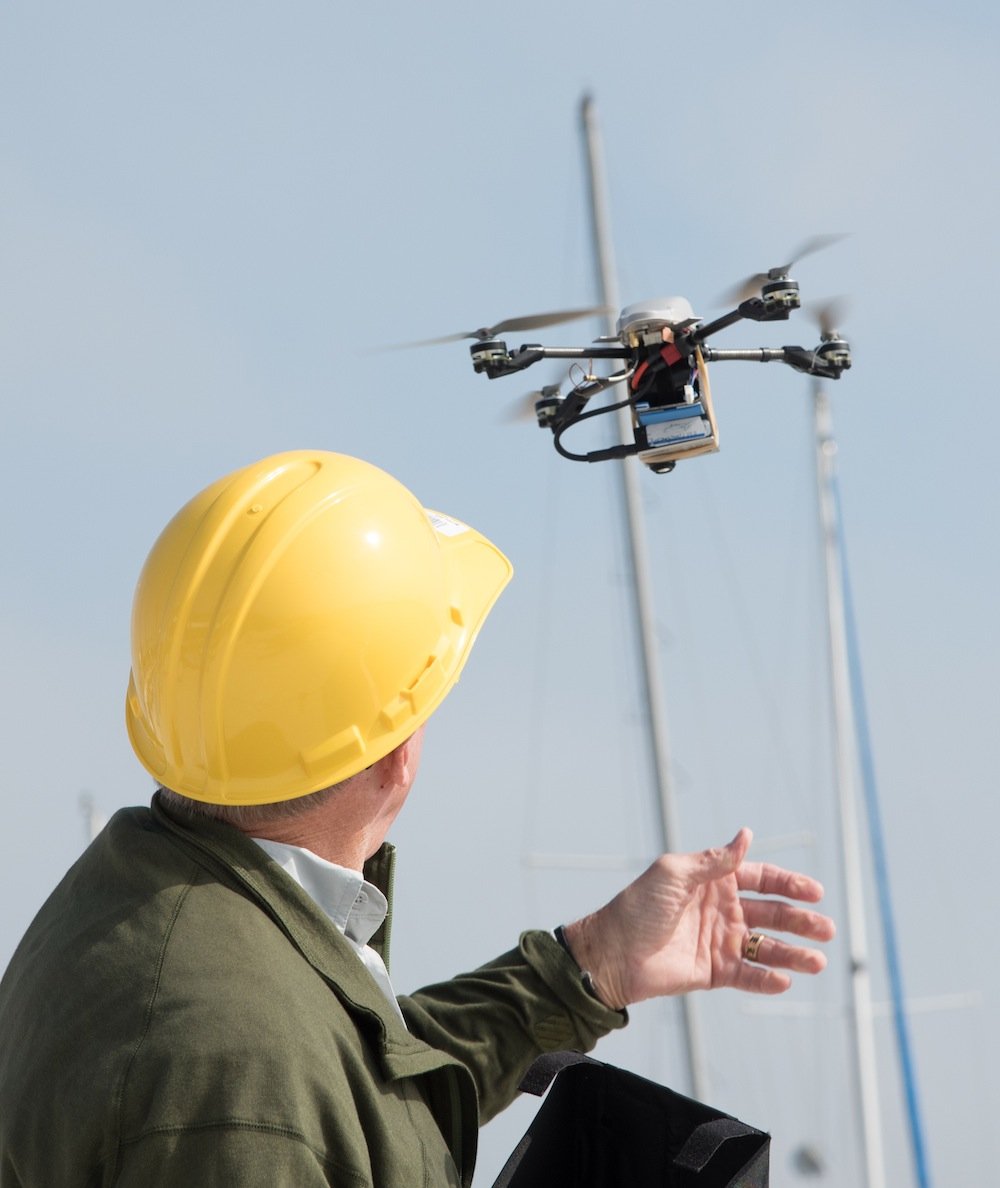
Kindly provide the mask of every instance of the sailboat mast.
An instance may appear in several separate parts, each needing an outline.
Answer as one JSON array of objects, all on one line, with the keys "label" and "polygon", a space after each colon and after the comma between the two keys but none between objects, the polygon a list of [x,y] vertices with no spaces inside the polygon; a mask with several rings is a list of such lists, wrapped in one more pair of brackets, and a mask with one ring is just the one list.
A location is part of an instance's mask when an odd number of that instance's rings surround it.
[{"label": "sailboat mast", "polygon": [[886,1188],[878,1090],[870,972],[867,947],[855,776],[855,746],[845,601],[844,565],[836,492],[836,451],[828,398],[820,385],[815,386],[813,399],[818,499],[826,582],[829,663],[831,680],[842,865],[845,892],[850,973],[851,1017],[854,1047],[857,1100],[859,1105],[867,1188]]},{"label": "sailboat mast", "polygon": [[[628,457],[617,465],[627,526],[634,607],[643,676],[646,732],[657,793],[657,810],[662,851],[678,850],[679,829],[670,771],[664,695],[657,649],[651,580],[637,464]],[[596,269],[600,303],[611,312],[620,309],[609,224],[603,157],[593,98],[584,95],[581,105],[581,120],[587,160],[587,173]],[[703,1101],[708,1097],[706,1062],[695,1002],[689,994],[680,998],[687,1069],[691,1095]],[[618,409],[620,436],[623,441],[632,441],[632,427],[628,408]],[[615,314],[607,313],[607,334],[616,334]]]}]

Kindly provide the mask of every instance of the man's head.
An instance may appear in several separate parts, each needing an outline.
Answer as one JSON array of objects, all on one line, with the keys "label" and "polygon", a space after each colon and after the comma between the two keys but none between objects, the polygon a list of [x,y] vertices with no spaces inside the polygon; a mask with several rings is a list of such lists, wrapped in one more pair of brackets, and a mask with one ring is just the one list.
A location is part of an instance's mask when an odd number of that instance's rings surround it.
[{"label": "man's head", "polygon": [[419,768],[424,729],[422,725],[413,735],[360,772],[322,790],[276,803],[247,805],[217,804],[191,799],[162,786],[157,790],[160,802],[182,816],[203,817],[222,822],[252,836],[303,846],[339,865],[362,871],[365,862],[378,850],[407,799]]},{"label": "man's head", "polygon": [[132,670],[125,710],[130,739],[138,757],[158,782],[189,799],[217,805],[262,805],[303,797],[341,783],[376,763],[417,732],[457,680],[482,623],[512,572],[509,561],[484,537],[458,521],[426,511],[408,490],[382,471],[357,459],[320,451],[299,451],[276,455],[224,477],[196,496],[168,524],[147,558],[136,590],[132,621]]}]

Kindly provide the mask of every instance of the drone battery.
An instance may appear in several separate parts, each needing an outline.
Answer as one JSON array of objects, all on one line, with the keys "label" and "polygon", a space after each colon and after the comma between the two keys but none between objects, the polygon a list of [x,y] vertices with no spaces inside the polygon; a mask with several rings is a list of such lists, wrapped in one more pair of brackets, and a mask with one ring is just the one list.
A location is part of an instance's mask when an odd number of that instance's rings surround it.
[{"label": "drone battery", "polygon": [[719,451],[719,436],[711,396],[708,373],[700,347],[695,344],[694,359],[698,382],[684,385],[684,401],[655,405],[642,400],[633,405],[633,423],[636,457],[654,473],[666,473],[673,470],[678,460]]},{"label": "drone battery", "polygon": [[636,413],[638,424],[645,439],[644,447],[654,449],[658,447],[686,443],[697,444],[713,437],[712,427],[700,401],[659,408],[637,408]]}]

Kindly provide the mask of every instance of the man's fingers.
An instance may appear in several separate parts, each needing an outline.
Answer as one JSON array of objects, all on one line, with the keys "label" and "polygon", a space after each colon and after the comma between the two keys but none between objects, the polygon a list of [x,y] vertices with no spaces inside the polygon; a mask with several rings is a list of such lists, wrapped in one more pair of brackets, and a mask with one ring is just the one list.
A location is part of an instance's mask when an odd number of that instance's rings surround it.
[{"label": "man's fingers", "polygon": [[833,921],[828,916],[778,900],[742,898],[741,904],[746,925],[752,930],[765,930],[785,932],[813,940],[826,942],[834,938],[836,929]]},{"label": "man's fingers", "polygon": [[737,871],[749,848],[753,836],[751,830],[745,827],[740,829],[733,839],[725,846],[705,850],[693,856],[696,881],[700,883],[709,881]]},{"label": "man's fingers", "polygon": [[782,868],[769,863],[744,862],[739,868],[736,874],[738,887],[743,891],[753,891],[761,894],[780,895],[805,902],[817,902],[823,897],[824,891],[822,884],[809,876]]},{"label": "man's fingers", "polygon": [[821,972],[826,966],[827,962],[825,954],[818,950],[789,944],[777,938],[764,935],[757,948],[752,962],[747,957],[743,965],[757,965],[768,968],[788,970],[798,973],[813,974]]},{"label": "man's fingers", "polygon": [[738,971],[732,983],[733,988],[752,993],[774,995],[782,993],[789,989],[792,983],[791,977],[786,973],[763,966],[745,962]]}]

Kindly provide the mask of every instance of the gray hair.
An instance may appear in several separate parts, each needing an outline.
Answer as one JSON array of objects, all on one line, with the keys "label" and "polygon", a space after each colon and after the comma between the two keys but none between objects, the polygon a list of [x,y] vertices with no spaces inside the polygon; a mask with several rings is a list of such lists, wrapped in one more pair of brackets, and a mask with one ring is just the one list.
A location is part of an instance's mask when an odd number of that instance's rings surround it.
[{"label": "gray hair", "polygon": [[169,810],[195,818],[205,818],[229,824],[245,832],[278,820],[286,820],[298,817],[330,800],[348,780],[306,795],[274,803],[254,805],[223,805],[198,801],[161,785],[156,788],[161,801]]}]

